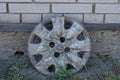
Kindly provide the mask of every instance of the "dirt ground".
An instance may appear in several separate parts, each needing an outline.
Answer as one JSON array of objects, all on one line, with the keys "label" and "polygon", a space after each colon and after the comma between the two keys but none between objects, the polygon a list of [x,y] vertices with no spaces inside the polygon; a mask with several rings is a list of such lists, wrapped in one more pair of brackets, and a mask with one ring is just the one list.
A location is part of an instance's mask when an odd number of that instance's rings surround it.
[{"label": "dirt ground", "polygon": [[[71,75],[79,79],[76,80],[120,80],[120,41],[120,30],[114,31],[110,30],[106,30],[104,31],[92,31],[90,32],[92,47],[92,51],[89,60],[84,68],[75,75]],[[0,38],[0,80],[53,80],[53,78],[46,76],[37,71],[30,62],[29,59],[26,54],[28,37],[29,37],[29,33],[13,32],[8,33],[4,32],[1,32],[0,35],[1,35]],[[73,78],[72,80],[74,80]]]},{"label": "dirt ground", "polygon": [[[26,52],[15,52],[14,50],[10,49],[0,49],[0,80],[52,80],[51,77],[48,77],[42,74],[35,69],[30,62],[26,54]],[[113,58],[109,55],[100,55],[97,53],[92,53],[90,58],[85,67],[79,72],[75,75],[72,75],[79,78],[78,80],[120,80],[119,76],[120,70],[119,60],[111,59]]]}]

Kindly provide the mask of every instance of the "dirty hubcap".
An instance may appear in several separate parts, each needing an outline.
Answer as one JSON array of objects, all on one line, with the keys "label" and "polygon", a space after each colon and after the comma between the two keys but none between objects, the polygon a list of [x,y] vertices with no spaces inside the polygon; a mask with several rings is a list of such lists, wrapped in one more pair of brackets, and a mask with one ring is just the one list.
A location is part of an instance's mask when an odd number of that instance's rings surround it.
[{"label": "dirty hubcap", "polygon": [[91,45],[90,44],[90,39],[88,33],[82,25],[75,21],[71,19],[62,17],[57,17],[55,18],[51,18],[46,21],[44,21],[40,24],[35,27],[30,36],[28,43],[28,49],[29,57],[32,63],[37,70],[46,75],[51,75],[55,74],[60,70],[59,67],[60,66],[65,66],[70,73],[75,73],[79,71],[79,70],[83,68],[83,67],[86,63],[89,57]]}]

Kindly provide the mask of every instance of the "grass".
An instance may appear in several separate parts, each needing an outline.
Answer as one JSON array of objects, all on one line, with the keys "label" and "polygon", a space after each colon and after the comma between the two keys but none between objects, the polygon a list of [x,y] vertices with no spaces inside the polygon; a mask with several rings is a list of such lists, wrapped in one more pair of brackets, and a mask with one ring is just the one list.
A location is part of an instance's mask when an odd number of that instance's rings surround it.
[{"label": "grass", "polygon": [[19,76],[19,71],[20,71],[22,67],[21,68],[22,64],[21,66],[20,64],[17,60],[14,65],[13,65],[8,68],[8,72],[6,73],[0,74],[0,80],[2,79],[5,80],[34,80],[32,76],[31,78],[31,76],[26,78],[20,75]]},{"label": "grass", "polygon": [[1,78],[5,79],[6,80],[24,80],[23,77],[16,76],[11,73],[13,73],[17,71],[18,72],[21,68],[21,66],[17,61],[14,65],[10,66],[8,70],[13,71],[9,74],[10,73],[5,74],[1,74],[0,77]]},{"label": "grass", "polygon": [[68,80],[65,78],[70,77],[71,77],[71,76],[67,70],[65,66],[59,66],[59,72],[54,76],[54,80]]},{"label": "grass", "polygon": [[84,80],[79,77],[76,77],[70,74],[66,68],[66,66],[59,66],[59,72],[53,76],[52,80]]},{"label": "grass", "polygon": [[11,66],[9,69],[9,70],[14,71],[19,71],[21,69],[21,65],[17,62],[16,61],[15,65]]}]

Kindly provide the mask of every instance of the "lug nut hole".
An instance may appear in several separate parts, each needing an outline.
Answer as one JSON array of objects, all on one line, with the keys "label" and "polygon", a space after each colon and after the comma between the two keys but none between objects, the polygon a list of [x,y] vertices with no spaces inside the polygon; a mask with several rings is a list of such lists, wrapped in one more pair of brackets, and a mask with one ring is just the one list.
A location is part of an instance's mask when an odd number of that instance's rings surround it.
[{"label": "lug nut hole", "polygon": [[70,48],[68,47],[67,47],[63,50],[68,53],[69,51],[70,53]]},{"label": "lug nut hole", "polygon": [[55,47],[55,43],[54,42],[50,42],[49,45],[52,49],[53,48]]},{"label": "lug nut hole", "polygon": [[59,52],[55,52],[54,55],[57,59],[60,55],[60,53]]},{"label": "lug nut hole", "polygon": [[64,37],[60,37],[60,41],[61,43],[65,42],[65,38]]}]

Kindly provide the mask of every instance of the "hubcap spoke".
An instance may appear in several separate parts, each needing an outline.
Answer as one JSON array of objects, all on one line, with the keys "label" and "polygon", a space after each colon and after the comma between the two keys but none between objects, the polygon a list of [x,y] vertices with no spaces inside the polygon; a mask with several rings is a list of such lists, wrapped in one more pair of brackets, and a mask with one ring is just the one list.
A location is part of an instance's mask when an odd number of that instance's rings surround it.
[{"label": "hubcap spoke", "polygon": [[82,61],[81,57],[80,59],[76,54],[69,52],[71,53],[67,53],[67,55],[72,62]]},{"label": "hubcap spoke", "polygon": [[76,40],[70,47],[71,47],[71,49],[75,50],[86,51],[90,51],[90,43],[89,39],[81,41]]},{"label": "hubcap spoke", "polygon": [[61,66],[65,66],[66,64],[70,62],[66,56],[65,53],[60,59],[59,58],[57,63],[61,65]]},{"label": "hubcap spoke", "polygon": [[46,56],[48,57],[44,58],[35,65],[35,67],[41,71],[41,72],[46,73],[48,68],[52,65],[55,65],[55,62],[52,56]]},{"label": "hubcap spoke", "polygon": [[71,27],[72,28],[68,30],[70,31],[67,33],[67,39],[70,39],[76,37],[76,35],[77,35],[83,31],[85,29],[80,26],[82,25],[80,25],[76,22],[75,21]]},{"label": "hubcap spoke", "polygon": [[47,51],[47,49],[43,47],[45,46],[41,43],[42,44],[31,44],[33,43],[29,44],[29,49],[30,55],[41,54],[45,54],[43,53]]},{"label": "hubcap spoke", "polygon": [[75,54],[73,53],[69,53],[67,54],[69,58],[72,62],[71,63],[77,71],[78,70],[79,70],[82,64],[82,59]]},{"label": "hubcap spoke", "polygon": [[38,25],[38,29],[37,27],[33,32],[35,34],[40,37],[42,37],[40,38],[44,41],[45,40],[51,40],[51,33],[42,25]]},{"label": "hubcap spoke", "polygon": [[53,31],[57,34],[55,35],[62,35],[63,32],[64,34],[64,17],[61,18],[61,17],[57,18],[52,18],[53,27]]}]

